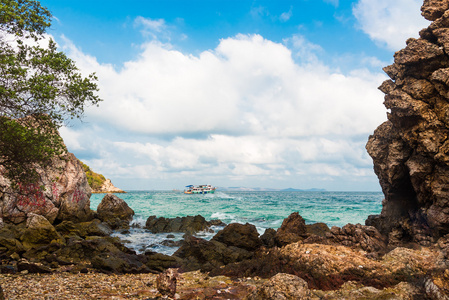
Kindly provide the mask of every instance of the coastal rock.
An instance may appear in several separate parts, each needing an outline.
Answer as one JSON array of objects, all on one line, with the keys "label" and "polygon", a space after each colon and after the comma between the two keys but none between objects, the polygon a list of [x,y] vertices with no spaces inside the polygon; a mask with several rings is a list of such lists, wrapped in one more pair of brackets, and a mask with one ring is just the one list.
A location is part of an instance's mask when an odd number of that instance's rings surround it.
[{"label": "coastal rock", "polygon": [[45,217],[33,213],[29,213],[28,218],[26,224],[26,228],[20,237],[20,239],[24,247],[27,249],[44,245],[49,244],[53,241],[58,242],[64,242],[61,236]]},{"label": "coastal rock", "polygon": [[109,225],[113,229],[128,227],[134,216],[134,212],[127,204],[124,200],[112,194],[107,194],[102,200],[98,206],[97,209],[98,218]]},{"label": "coastal rock", "polygon": [[306,230],[305,220],[300,216],[298,212],[293,212],[289,217],[284,220],[280,228],[278,229],[275,237],[275,241],[278,246],[282,246],[303,240],[306,236],[307,228]]},{"label": "coastal rock", "polygon": [[425,0],[422,9],[423,16],[434,23],[420,32],[420,38],[407,40],[407,46],[394,55],[394,64],[383,69],[392,79],[384,82],[380,88],[385,94],[385,107],[391,111],[388,115],[388,120],[377,128],[369,140],[366,147],[374,163],[374,170],[379,179],[385,198],[380,216],[371,216],[365,224],[374,226],[384,235],[388,237],[390,245],[400,245],[404,243],[416,243],[429,246],[443,235],[449,233],[449,175],[449,113],[449,57],[446,53],[449,49],[449,1]]},{"label": "coastal rock", "polygon": [[379,232],[375,227],[369,226],[364,226],[360,224],[347,224],[341,228],[333,226],[330,231],[326,236],[329,241],[338,244],[362,249],[367,252],[378,252],[385,253],[387,249],[387,239],[382,235]]},{"label": "coastal rock", "polygon": [[312,244],[305,244],[298,242],[279,248],[273,248],[267,252],[258,254],[251,259],[227,265],[211,272],[211,276],[221,275],[237,277],[259,276],[263,278],[268,278],[279,273],[285,273],[295,275],[305,280],[310,288],[325,291],[340,289],[344,283],[349,281],[356,282],[361,285],[381,289],[394,286],[402,282],[409,282],[414,284],[439,268],[441,260],[437,251],[424,248],[419,250],[408,249],[399,247],[385,255],[380,259],[370,259],[365,251],[344,246],[338,245]]},{"label": "coastal rock", "polygon": [[294,275],[282,273],[278,273],[278,274],[272,277],[272,278],[243,299],[248,300],[257,300],[261,299],[268,300],[297,300],[306,299],[308,292],[308,287],[307,282],[300,278]]},{"label": "coastal rock", "polygon": [[224,229],[219,231],[212,239],[212,240],[220,242],[226,245],[244,249],[249,251],[253,251],[257,249],[262,245],[262,241],[259,239],[259,235],[255,226],[251,224],[247,223],[245,224],[234,223],[227,225]]},{"label": "coastal rock", "polygon": [[207,241],[203,239],[191,236],[187,236],[183,244],[174,254],[175,257],[183,258],[182,269],[185,271],[191,271],[200,269],[203,271],[209,271],[227,264],[244,260],[252,257],[253,253],[247,250],[233,246],[229,246],[215,240]]},{"label": "coastal rock", "polygon": [[171,218],[158,217],[154,216],[150,216],[146,221],[145,228],[149,230],[153,233],[159,233],[180,232],[192,234],[209,229],[212,223],[206,221],[205,218],[200,215],[196,216],[191,216]]},{"label": "coastal rock", "polygon": [[40,183],[25,185],[19,184],[16,190],[13,189],[9,180],[0,175],[0,209],[0,218],[3,222],[7,222],[17,224],[24,222],[27,218],[28,214],[32,213],[43,216],[48,219],[51,224],[55,221],[70,220],[77,222],[82,221],[86,221],[92,218],[92,212],[90,209],[90,200],[91,190],[88,184],[86,176],[80,163],[72,153],[66,153],[63,158],[53,158],[50,166],[45,170],[39,168],[35,170],[40,174]]}]

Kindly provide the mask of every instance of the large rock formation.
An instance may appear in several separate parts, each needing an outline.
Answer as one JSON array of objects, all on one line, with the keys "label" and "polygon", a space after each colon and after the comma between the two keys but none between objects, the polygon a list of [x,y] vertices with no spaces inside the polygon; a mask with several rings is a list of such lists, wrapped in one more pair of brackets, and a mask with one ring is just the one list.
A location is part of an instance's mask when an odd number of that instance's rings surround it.
[{"label": "large rock formation", "polygon": [[426,245],[449,232],[449,54],[449,1],[425,0],[421,10],[424,17],[432,22],[430,26],[420,32],[420,38],[407,40],[407,46],[394,54],[394,63],[384,69],[391,79],[384,82],[379,89],[386,94],[384,105],[390,110],[387,121],[378,127],[369,140],[366,147],[374,162],[374,169],[379,179],[385,197],[381,216],[370,216],[366,225],[373,225],[383,234],[388,235],[390,244],[397,244],[405,242],[416,242]]},{"label": "large rock formation", "polygon": [[1,175],[1,165],[0,168],[0,221],[17,224],[25,221],[30,213],[44,216],[51,224],[56,220],[86,221],[92,218],[92,212],[90,209],[90,202],[91,190],[82,166],[76,157],[72,153],[67,153],[61,158],[56,157],[52,159],[52,164],[45,170],[40,168],[36,169],[40,176],[40,182],[35,184],[21,185],[15,190],[11,187],[9,180]]}]

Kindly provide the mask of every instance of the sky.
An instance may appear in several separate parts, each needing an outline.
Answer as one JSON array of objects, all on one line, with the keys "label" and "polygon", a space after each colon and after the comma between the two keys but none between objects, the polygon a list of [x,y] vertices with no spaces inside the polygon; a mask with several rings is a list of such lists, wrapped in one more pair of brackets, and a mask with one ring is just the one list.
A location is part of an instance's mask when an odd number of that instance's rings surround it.
[{"label": "sky", "polygon": [[83,75],[96,72],[102,100],[99,107],[87,107],[83,121],[73,121],[60,131],[69,150],[96,172],[103,174],[123,190],[148,190],[181,189],[190,184],[211,184],[218,187],[308,188],[321,188],[333,191],[381,191],[372,161],[364,148],[369,136],[385,120],[387,111],[383,105],[383,95],[377,88],[387,77],[381,69],[392,63],[394,53],[404,47],[408,37],[418,37],[418,31],[430,24],[420,14],[421,0],[291,0],[267,1],[251,0],[165,0],[129,1],[42,0],[41,4],[49,9],[54,17],[48,33],[58,44],[59,48],[75,61]]}]

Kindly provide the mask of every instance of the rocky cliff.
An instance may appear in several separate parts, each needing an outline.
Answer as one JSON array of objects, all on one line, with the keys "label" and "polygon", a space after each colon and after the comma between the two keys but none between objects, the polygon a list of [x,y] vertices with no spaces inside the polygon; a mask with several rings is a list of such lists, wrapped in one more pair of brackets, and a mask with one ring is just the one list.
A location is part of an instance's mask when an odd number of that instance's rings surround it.
[{"label": "rocky cliff", "polygon": [[374,169],[379,179],[385,198],[380,216],[370,216],[366,223],[374,226],[382,233],[388,236],[390,245],[406,242],[416,242],[426,246],[449,233],[449,1],[425,0],[421,10],[424,17],[432,22],[429,27],[421,30],[419,39],[408,39],[405,48],[395,53],[393,64],[383,68],[390,78],[380,86],[380,90],[386,94],[384,103],[389,112],[387,121],[378,127],[370,138],[366,147],[374,162]]},{"label": "rocky cliff", "polygon": [[43,216],[52,223],[56,220],[86,221],[92,217],[92,212],[90,209],[90,202],[91,190],[88,184],[86,176],[80,163],[73,154],[67,153],[61,158],[53,157],[50,167],[46,170],[38,168],[37,170],[40,175],[40,182],[34,184],[22,185],[13,190],[8,179],[0,175],[0,209],[0,221],[17,224],[25,221],[28,215],[32,213]]}]

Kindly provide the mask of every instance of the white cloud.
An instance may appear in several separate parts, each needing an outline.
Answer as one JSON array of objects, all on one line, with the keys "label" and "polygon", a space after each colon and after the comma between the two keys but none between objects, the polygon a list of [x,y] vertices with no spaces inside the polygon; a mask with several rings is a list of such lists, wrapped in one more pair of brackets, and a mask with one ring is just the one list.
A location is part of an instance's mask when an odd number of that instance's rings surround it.
[{"label": "white cloud", "polygon": [[134,27],[141,27],[141,32],[144,37],[149,37],[153,39],[170,39],[170,32],[166,23],[164,19],[157,19],[145,18],[141,16],[137,16],[134,21]]},{"label": "white cloud", "polygon": [[[197,178],[215,178],[224,182],[241,181],[248,185],[275,180],[291,185],[303,176],[308,180],[349,176],[353,173],[377,181],[372,173],[371,160],[364,149],[367,137],[385,118],[382,95],[376,88],[385,79],[384,75],[361,70],[346,75],[333,72],[312,55],[306,54],[317,50],[317,46],[295,36],[290,40],[294,53],[284,45],[270,41],[258,35],[239,35],[232,38],[223,39],[216,48],[194,56],[173,50],[170,45],[152,42],[143,45],[140,57],[125,64],[121,70],[116,70],[109,65],[99,64],[95,58],[87,56],[69,42],[65,49],[85,72],[97,72],[102,97],[105,101],[99,107],[86,110],[88,119],[104,129],[91,130],[83,146],[92,144],[91,152],[101,152],[101,159],[95,158],[87,160],[93,169],[117,177],[133,176],[154,180],[162,178],[182,182]],[[109,139],[103,130],[113,130],[124,133]],[[296,52],[304,56],[299,65],[293,58]],[[65,136],[76,146],[69,131]]]},{"label": "white cloud", "polygon": [[388,0],[379,0],[375,1],[369,0],[359,0],[353,8],[353,13],[357,19],[362,30],[369,35],[372,40],[394,51],[398,51],[405,46],[405,41],[411,37],[418,37],[418,32],[423,28],[427,27],[430,23],[423,18],[420,14],[420,8],[422,4],[422,0],[398,0],[394,1]]},{"label": "white cloud", "polygon": [[287,22],[292,16],[292,12],[293,8],[291,6],[288,12],[286,12],[282,13],[279,18],[281,22]]}]

